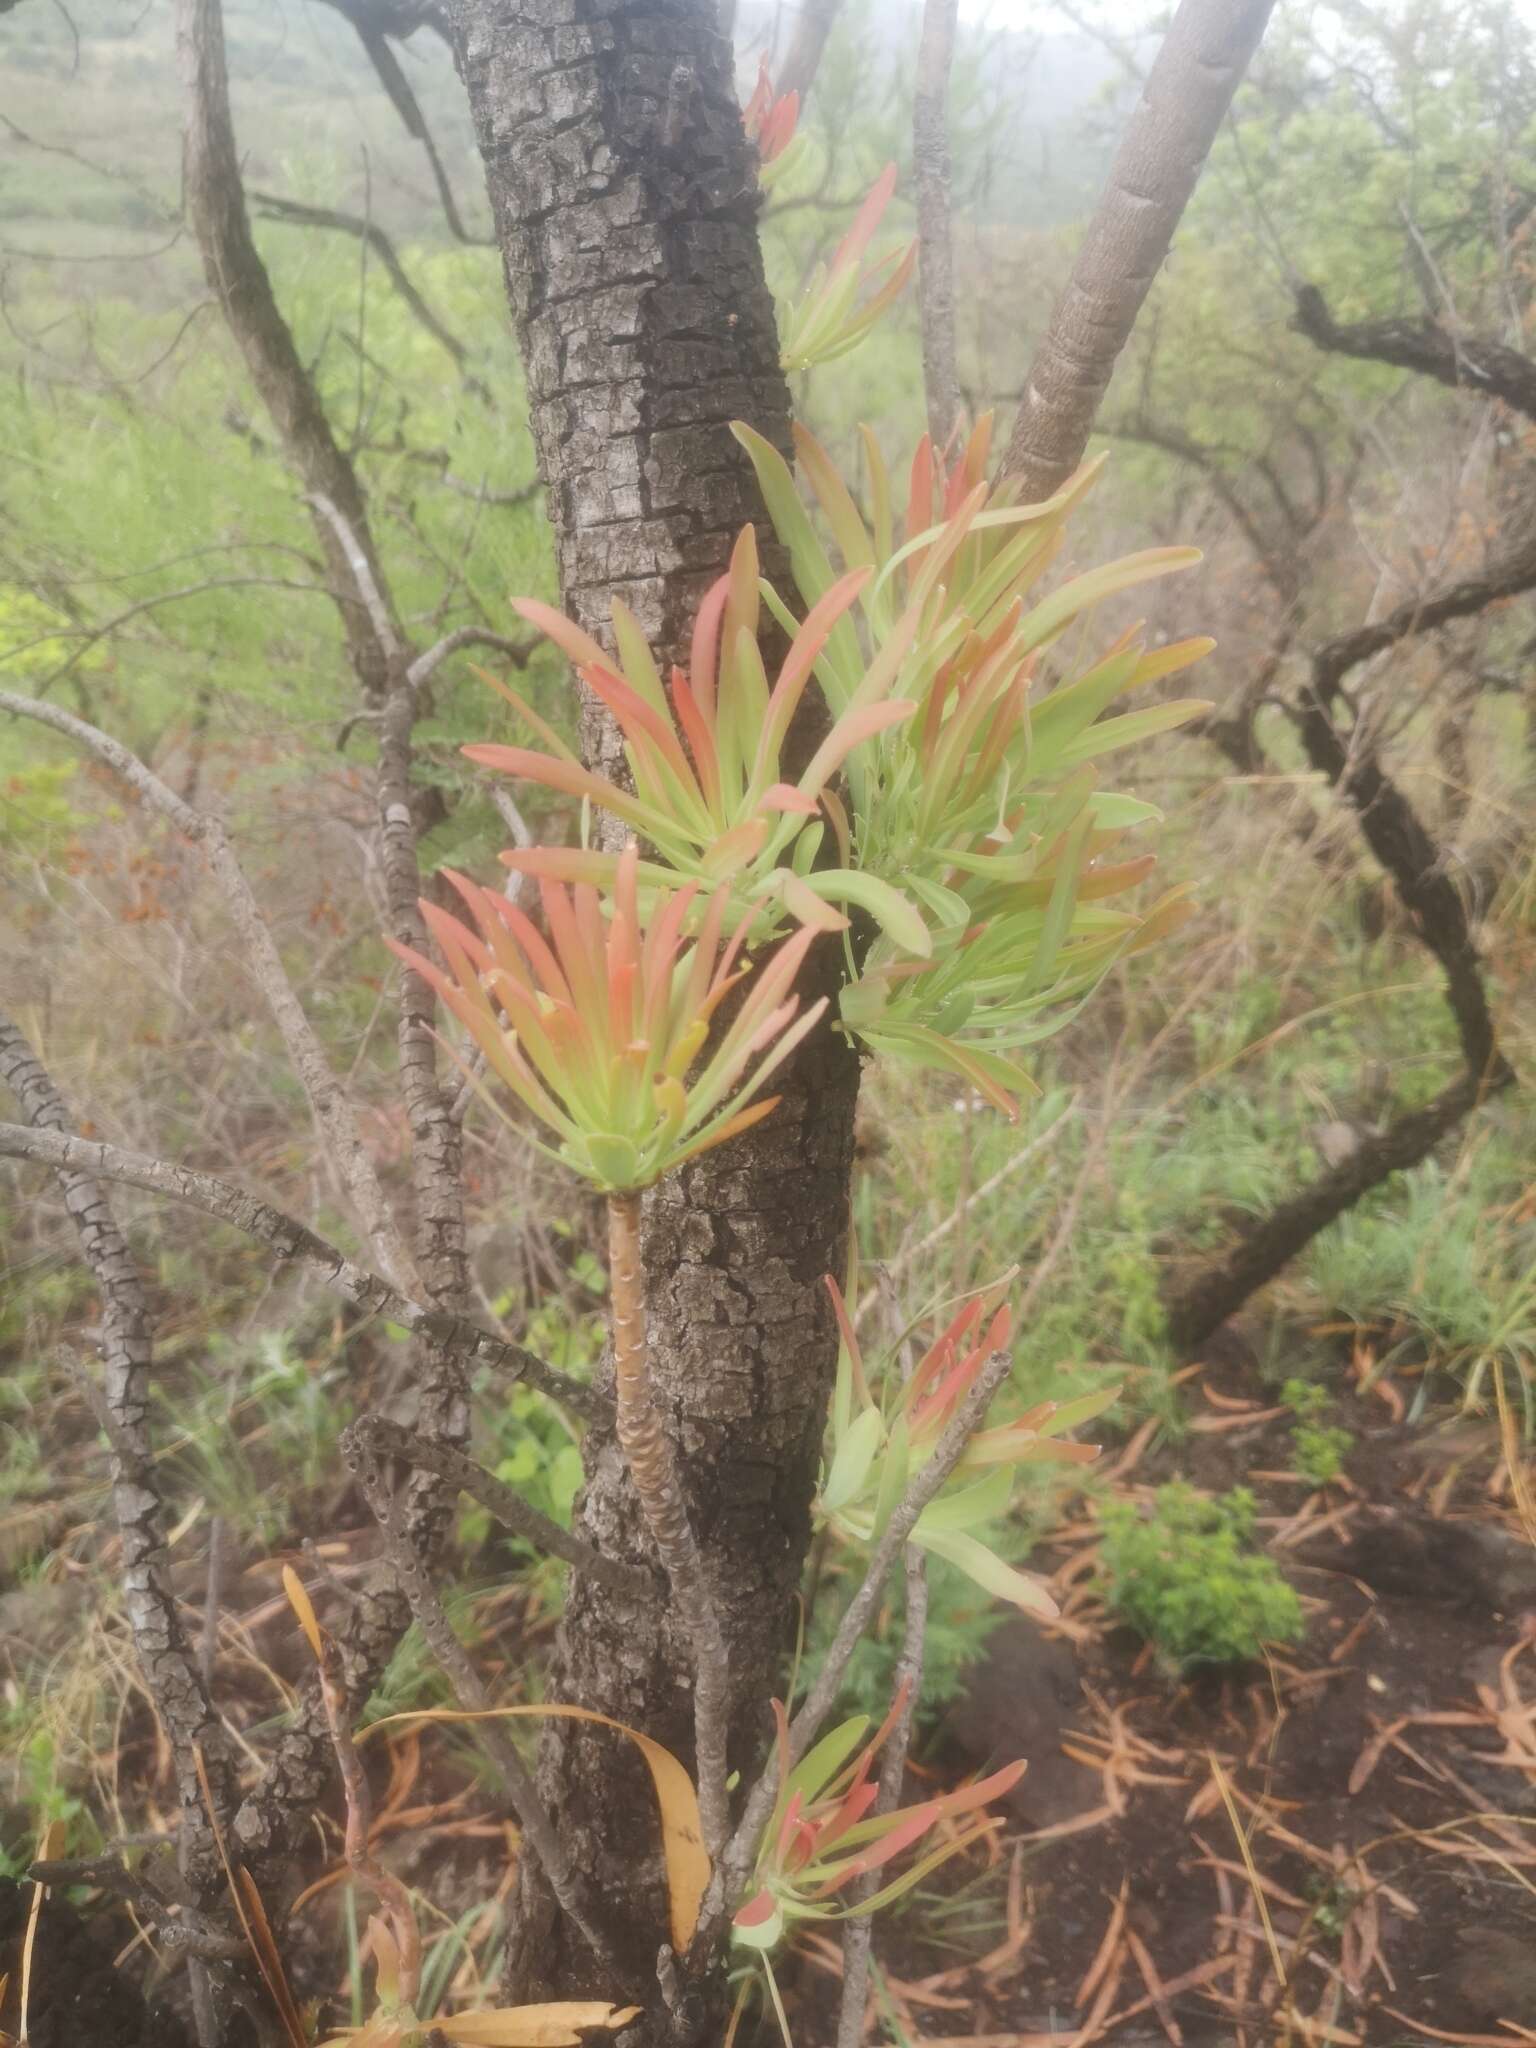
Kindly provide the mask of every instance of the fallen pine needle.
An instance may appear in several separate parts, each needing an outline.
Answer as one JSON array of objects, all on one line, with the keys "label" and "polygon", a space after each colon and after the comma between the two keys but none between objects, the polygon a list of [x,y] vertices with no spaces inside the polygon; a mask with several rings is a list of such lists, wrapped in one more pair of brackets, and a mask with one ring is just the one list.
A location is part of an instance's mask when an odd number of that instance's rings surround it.
[{"label": "fallen pine needle", "polygon": [[1125,1922],[1128,1878],[1122,1877],[1120,1889],[1098,1949],[1076,1994],[1075,2003],[1080,2008],[1086,2005],[1108,1968],[1118,1945]]}]

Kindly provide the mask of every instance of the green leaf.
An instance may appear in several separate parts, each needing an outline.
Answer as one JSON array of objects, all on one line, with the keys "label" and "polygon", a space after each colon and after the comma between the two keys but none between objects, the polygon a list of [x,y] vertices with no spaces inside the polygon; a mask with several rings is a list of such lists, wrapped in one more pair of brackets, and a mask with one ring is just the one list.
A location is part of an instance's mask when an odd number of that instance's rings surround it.
[{"label": "green leaf", "polygon": [[1118,1383],[1112,1387],[1089,1393],[1058,1404],[1053,1413],[1038,1425],[1036,1433],[1042,1436],[1059,1435],[1093,1420],[1107,1411],[1121,1396],[1124,1388]]},{"label": "green leaf", "polygon": [[837,1448],[821,1492],[820,1504],[824,1512],[831,1513],[863,1492],[872,1464],[884,1438],[884,1422],[877,1409],[865,1408],[847,1430]]},{"label": "green leaf", "polygon": [[965,1530],[999,1519],[1008,1509],[1012,1497],[1013,1473],[1005,1467],[998,1467],[981,1480],[942,1494],[925,1509],[916,1528],[923,1532]]},{"label": "green leaf", "polygon": [[925,923],[908,898],[881,878],[858,870],[837,869],[819,872],[806,877],[807,885],[825,900],[836,903],[852,903],[867,911],[892,941],[906,952],[925,959],[932,955],[932,938]]},{"label": "green leaf", "polygon": [[1177,727],[1213,709],[1209,700],[1176,700],[1139,712],[1126,714],[1093,726],[1061,752],[1060,767],[1069,768]]},{"label": "green leaf", "polygon": [[780,1819],[794,1793],[799,1792],[806,1804],[812,1803],[853,1754],[865,1736],[870,1724],[869,1715],[860,1715],[838,1725],[819,1741],[790,1773],[781,1792],[777,1814]]},{"label": "green leaf", "polygon": [[878,1542],[906,1490],[911,1465],[909,1435],[904,1419],[898,1416],[890,1426],[886,1456],[881,1468],[872,1531],[872,1541]]},{"label": "green leaf", "polygon": [[985,1591],[1045,1620],[1054,1619],[1060,1610],[1040,1582],[1016,1569],[971,1535],[962,1532],[939,1529],[924,1529],[921,1518],[912,1538],[922,1548],[954,1564]]}]

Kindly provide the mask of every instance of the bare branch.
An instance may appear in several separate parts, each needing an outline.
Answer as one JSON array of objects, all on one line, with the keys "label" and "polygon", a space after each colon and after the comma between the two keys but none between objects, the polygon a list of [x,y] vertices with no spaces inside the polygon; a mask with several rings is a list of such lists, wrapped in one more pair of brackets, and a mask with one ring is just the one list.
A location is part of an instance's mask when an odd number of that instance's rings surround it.
[{"label": "bare branch", "polygon": [[326,0],[352,23],[380,82],[410,136],[423,143],[447,224],[454,238],[469,246],[492,246],[489,242],[466,231],[435,142],[411,85],[386,38],[410,36],[419,26],[429,26],[451,45],[451,22],[446,7],[434,4],[401,4],[401,0]]},{"label": "bare branch", "polygon": [[170,603],[201,595],[212,590],[251,588],[285,589],[335,600],[335,594],[324,585],[299,579],[251,576],[215,579],[154,595],[131,605],[95,627],[63,626],[7,648],[0,663],[14,660],[38,646],[71,639],[81,642],[67,660],[43,679],[41,686],[46,690],[70,672],[102,639],[137,617]]},{"label": "bare branch", "polygon": [[[1464,1073],[1421,1109],[1403,1114],[1378,1134],[1367,1136],[1344,1161],[1263,1217],[1228,1250],[1196,1273],[1167,1305],[1169,1334],[1182,1353],[1195,1350],[1255,1293],[1275,1277],[1314,1237],[1383,1181],[1422,1162],[1485,1099],[1490,1087],[1479,1076]],[[1514,1078],[1507,1068],[1495,1088],[1508,1085]]]},{"label": "bare branch", "polygon": [[[383,589],[356,471],[340,447],[277,301],[251,232],[229,102],[221,0],[178,0],[177,40],[187,98],[183,161],[184,203],[202,255],[205,274],[291,462],[313,499],[324,498],[337,508],[373,567],[374,585]],[[381,695],[386,684],[390,646],[351,594],[356,582],[334,527],[317,513],[316,524],[344,620],[352,664],[367,695]]]},{"label": "bare branch", "polygon": [[[920,1550],[909,1546],[905,1559],[906,1605],[903,1644],[893,1675],[897,1695],[906,1687],[905,1703],[887,1739],[882,1758],[874,1815],[887,1815],[898,1806],[923,1677],[928,1613],[927,1561]],[[856,1913],[843,1924],[843,1982],[836,2048],[861,2048],[865,2027],[872,1931],[872,1914]],[[880,1881],[877,1873],[871,1873],[857,1882],[850,1906],[872,1897]]]},{"label": "bare branch", "polygon": [[352,1203],[366,1241],[391,1281],[407,1290],[418,1286],[414,1262],[396,1223],[363,1140],[353,1108],[289,980],[272,933],[220,819],[189,805],[126,747],[87,722],[47,703],[0,691],[0,710],[35,719],[89,749],[109,766],[149,805],[199,848],[230,909],[243,949],[243,959],[266,999],[302,1085],[332,1163]]},{"label": "bare branch", "polygon": [[384,598],[374,563],[360,538],[359,530],[326,493],[315,491],[309,494],[308,501],[320,517],[340,548],[352,583],[364,604],[379,646],[393,662],[402,656],[403,644]]},{"label": "bare branch", "polygon": [[800,0],[793,38],[775,82],[775,90],[780,96],[796,92],[803,108],[816,76],[842,0]]},{"label": "bare branch", "polygon": [[1528,418],[1536,419],[1536,360],[1489,337],[1462,336],[1434,320],[1383,319],[1342,325],[1334,320],[1321,290],[1306,283],[1296,288],[1294,327],[1320,349],[1414,371],[1451,388],[1469,390],[1501,401]]},{"label": "bare branch", "polygon": [[1382,619],[1335,638],[1318,651],[1313,662],[1313,692],[1326,707],[1332,704],[1345,677],[1358,665],[1404,640],[1460,618],[1476,614],[1502,600],[1536,588],[1536,533],[1532,532],[1488,565],[1480,575],[1465,578],[1425,597],[1409,600]]},{"label": "bare branch", "polygon": [[361,1417],[353,1431],[375,1456],[393,1458],[431,1472],[480,1502],[502,1525],[536,1547],[619,1590],[645,1594],[654,1591],[654,1583],[647,1572],[618,1560],[611,1560],[531,1506],[512,1487],[452,1447],[429,1441],[382,1417]]},{"label": "bare branch", "polygon": [[1003,466],[1003,474],[1017,478],[1025,500],[1042,500],[1062,484],[1082,460],[1100,400],[1160,267],[1233,96],[1264,31],[1275,0],[1182,0],[1119,147],[1104,194],[1089,224],[1069,281],[1031,368]]},{"label": "bare branch", "polygon": [[455,629],[409,663],[406,674],[413,689],[419,689],[445,660],[463,649],[474,646],[488,647],[503,654],[518,668],[525,668],[538,642],[511,638],[486,628],[466,626]]},{"label": "bare branch", "polygon": [[951,156],[948,133],[947,99],[955,42],[958,0],[926,0],[918,55],[913,120],[915,174],[919,236],[919,290],[924,378],[929,432],[936,449],[944,450],[959,420],[961,407],[957,376],[951,211]]},{"label": "bare branch", "polygon": [[1348,674],[1359,664],[1422,631],[1483,610],[1496,600],[1536,586],[1536,537],[1530,538],[1484,572],[1328,643],[1313,656],[1311,684],[1293,715],[1308,758],[1359,817],[1361,831],[1413,921],[1419,939],[1442,965],[1447,1001],[1456,1022],[1465,1072],[1424,1107],[1404,1114],[1357,1146],[1349,1157],[1250,1226],[1234,1244],[1182,1282],[1166,1304],[1170,1333],[1183,1351],[1196,1349],[1252,1294],[1269,1282],[1315,1235],[1386,1179],[1419,1163],[1487,1097],[1515,1084],[1517,1077],[1500,1047],[1469,913],[1442,852],[1410,801],[1383,768],[1379,750],[1361,734],[1345,735],[1334,722],[1333,709]]},{"label": "bare branch", "polygon": [[410,277],[389,235],[374,221],[336,209],[313,206],[265,192],[251,192],[251,200],[261,211],[262,217],[279,224],[312,227],[344,233],[365,241],[378,257],[399,296],[420,325],[443,348],[461,372],[466,386],[489,405],[493,401],[489,388],[469,369],[470,351],[439,316]]},{"label": "bare branch", "polygon": [[467,1317],[413,1300],[376,1275],[354,1264],[337,1248],[299,1222],[232,1183],[200,1171],[96,1141],[23,1126],[0,1124],[0,1156],[22,1159],[131,1186],[181,1202],[228,1223],[269,1245],[279,1258],[301,1260],[328,1285],[367,1314],[378,1315],[451,1350],[462,1365],[486,1364],[524,1382],[593,1422],[606,1418],[607,1406],[590,1388],[538,1360],[534,1355],[479,1328]]}]

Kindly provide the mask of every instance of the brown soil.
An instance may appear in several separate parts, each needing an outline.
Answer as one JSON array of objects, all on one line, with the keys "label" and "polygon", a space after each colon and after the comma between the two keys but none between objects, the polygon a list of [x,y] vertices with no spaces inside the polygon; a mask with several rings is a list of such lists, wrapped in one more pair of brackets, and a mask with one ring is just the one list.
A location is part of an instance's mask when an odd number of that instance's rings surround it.
[{"label": "brown soil", "polygon": [[[67,1903],[50,1897],[43,1905],[33,1949],[28,2017],[30,2048],[187,2048],[187,2038],[176,2018],[163,2010],[149,2008],[135,1984],[114,1966],[114,1951],[124,1936],[123,1921],[113,1912],[105,1921],[83,1917]],[[35,1887],[0,1879],[0,1979],[9,1979],[0,2010],[0,2025],[13,2033],[19,2029],[22,1954]]]},{"label": "brown soil", "polygon": [[[1494,1439],[1457,1423],[1408,1431],[1375,1396],[1349,1403],[1338,1418],[1356,1433],[1345,1482],[1314,1495],[1288,1475],[1292,1431],[1254,1375],[1231,1362],[1189,1376],[1190,1435],[1156,1454],[1137,1439],[1121,1455],[1117,1484],[1136,1494],[1177,1473],[1209,1491],[1249,1483],[1260,1498],[1269,1544],[1308,1609],[1305,1643],[1262,1667],[1180,1683],[1162,1678],[1130,1633],[1110,1626],[1092,1589],[1097,1528],[1087,1515],[1048,1551],[1066,1626],[1039,1636],[1020,1620],[1000,1630],[944,1729],[952,1765],[972,1769],[1022,1754],[1033,1759],[995,1848],[992,1954],[972,1963],[924,1947],[922,1914],[909,1912],[877,1933],[892,1997],[911,2040],[1022,2048],[1053,2041],[1323,2043],[1362,2048],[1435,2041],[1514,2042],[1536,2027],[1536,1558],[1501,1499],[1505,1477]],[[825,2048],[829,1949],[800,1977],[799,2048]],[[1229,1787],[1269,1912],[1267,1933],[1220,1786]],[[975,1864],[947,1866],[952,1886],[978,1881]]]}]

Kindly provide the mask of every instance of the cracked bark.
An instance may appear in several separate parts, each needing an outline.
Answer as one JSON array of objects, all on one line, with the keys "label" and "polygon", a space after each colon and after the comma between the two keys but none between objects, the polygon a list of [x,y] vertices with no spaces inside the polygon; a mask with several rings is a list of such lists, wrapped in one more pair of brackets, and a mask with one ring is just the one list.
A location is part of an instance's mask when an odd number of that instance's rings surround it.
[{"label": "cracked bark", "polygon": [[[200,1909],[223,1899],[224,1882],[193,1759],[200,1748],[214,1798],[224,1815],[230,1811],[236,1791],[233,1759],[218,1717],[211,1705],[169,1581],[162,1506],[155,1482],[149,1426],[149,1380],[153,1355],[153,1324],[139,1267],[98,1180],[80,1165],[57,1164],[54,1170],[101,1298],[104,1416],[111,1424],[114,1511],[122,1547],[121,1580],[129,1623],[148,1693],[168,1740],[182,1815],[181,1866]],[[33,1134],[70,1140],[74,1124],[61,1094],[17,1027],[0,1016],[0,1079],[12,1091]]]},{"label": "cracked bark", "polygon": [[[564,607],[602,639],[613,594],[631,605],[662,661],[685,659],[694,606],[743,523],[763,516],[750,471],[727,428],[739,416],[787,451],[790,409],[757,239],[758,191],[712,0],[461,1],[459,45],[525,362],[538,456],[553,518]],[[645,1202],[644,1251],[652,1376],[731,1657],[731,1763],[750,1767],[765,1732],[764,1704],[776,1687],[808,1536],[808,1507],[836,1352],[820,1279],[843,1260],[858,1060],[842,1040],[813,1034],[777,1085],[784,1101],[766,1124],[672,1177]],[[659,1849],[644,1768],[611,1736],[562,1723],[545,1736],[538,1785],[561,1834],[615,1904],[625,1935],[626,1990],[656,2007],[655,1958],[665,1932]],[[625,1596],[578,1576],[561,1633],[552,1690],[649,1732],[687,1758],[693,1749],[689,1641],[660,1594]],[[525,1870],[509,1954],[510,1988],[519,1996],[618,1992],[596,1978],[583,1944],[530,1868]],[[610,1557],[651,1565],[655,1554],[610,1428],[591,1432],[580,1532]],[[588,758],[611,771],[620,758],[615,732],[588,702],[583,730]],[[811,970],[810,1000],[836,972],[831,950]],[[662,2039],[663,2021],[645,2020],[644,2039]]]}]

